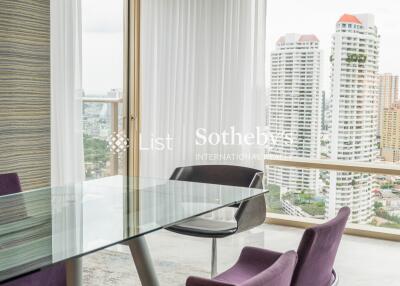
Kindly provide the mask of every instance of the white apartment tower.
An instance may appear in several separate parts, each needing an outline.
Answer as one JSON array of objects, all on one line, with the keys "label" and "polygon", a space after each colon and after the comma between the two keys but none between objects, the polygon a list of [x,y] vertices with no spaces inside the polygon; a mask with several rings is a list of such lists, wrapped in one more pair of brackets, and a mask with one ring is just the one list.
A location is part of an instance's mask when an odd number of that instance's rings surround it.
[{"label": "white apartment tower", "polygon": [[[322,102],[321,89],[321,63],[322,54],[319,48],[319,41],[315,35],[286,34],[277,41],[275,50],[271,53],[271,67],[268,115],[268,125],[271,132],[275,137],[277,141],[267,152],[271,155],[307,158],[319,158],[320,150],[321,106]],[[268,183],[280,186],[282,192],[289,191],[316,191],[319,171],[313,170],[307,170],[273,167],[268,167]],[[290,136],[290,140],[282,140],[285,136]]]},{"label": "white apartment tower", "polygon": [[[336,24],[336,32],[333,36],[332,41],[331,68],[331,110],[332,114],[330,155],[332,159],[342,160],[350,162],[358,161],[363,162],[375,161],[378,156],[377,136],[378,115],[377,117],[378,95],[379,37],[374,21],[374,16],[369,14],[352,15],[344,14]],[[330,190],[328,200],[328,211],[327,215],[332,217],[342,206],[349,206],[352,211],[351,221],[359,223],[369,222],[372,214],[372,196],[373,175],[347,172],[331,172],[330,181]]]}]

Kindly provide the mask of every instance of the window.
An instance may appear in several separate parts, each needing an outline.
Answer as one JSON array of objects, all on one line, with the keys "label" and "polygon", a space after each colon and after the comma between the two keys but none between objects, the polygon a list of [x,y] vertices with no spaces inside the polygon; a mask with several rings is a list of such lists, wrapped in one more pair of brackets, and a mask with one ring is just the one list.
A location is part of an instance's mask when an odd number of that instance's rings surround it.
[{"label": "window", "polygon": [[[349,16],[348,11],[359,11],[356,1],[348,1],[345,6],[334,3],[322,3],[316,0],[300,3],[294,0],[272,1],[269,6],[267,38],[268,55],[281,56],[286,63],[297,62],[290,73],[281,69],[281,62],[269,65],[267,79],[268,101],[267,112],[269,129],[274,133],[284,132],[292,139],[284,146],[277,144],[268,148],[267,162],[275,163],[266,167],[268,185],[271,189],[269,211],[299,217],[328,218],[333,216],[340,207],[347,205],[352,209],[352,223],[391,228],[400,228],[400,191],[400,165],[397,127],[400,123],[399,95],[397,90],[400,67],[397,63],[396,40],[400,33],[393,28],[393,23],[398,21],[396,13],[381,8],[388,3],[373,2],[363,3],[363,11],[368,10],[370,14],[355,13]],[[279,15],[286,14],[288,6],[293,7],[293,15],[288,15],[288,21],[281,25],[274,25],[279,19]],[[306,64],[298,59],[298,48],[310,58]],[[302,77],[301,83],[292,84],[292,72]],[[316,72],[306,76],[307,66]],[[292,33],[289,40],[287,33],[299,32],[294,40]],[[301,90],[309,90],[306,101]],[[278,38],[283,39],[278,47],[274,45]],[[346,167],[354,165],[351,171],[346,171]],[[304,45],[305,40],[313,44]],[[378,172],[368,172],[369,168]],[[387,40],[380,41],[381,36]],[[276,76],[279,72],[280,81]]]},{"label": "window", "polygon": [[83,87],[84,93],[83,106],[84,150],[86,179],[98,178],[122,173],[124,167],[122,163],[125,154],[123,149],[119,150],[117,144],[125,140],[123,129],[123,105],[124,101],[123,90],[123,65],[124,43],[123,37],[124,33],[124,0],[119,0],[82,0],[82,51]]}]

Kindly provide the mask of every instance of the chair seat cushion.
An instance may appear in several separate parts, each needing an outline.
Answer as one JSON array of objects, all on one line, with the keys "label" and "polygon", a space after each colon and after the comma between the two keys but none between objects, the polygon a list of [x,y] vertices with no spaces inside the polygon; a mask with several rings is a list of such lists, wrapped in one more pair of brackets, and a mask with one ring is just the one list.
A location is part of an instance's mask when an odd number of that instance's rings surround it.
[{"label": "chair seat cushion", "polygon": [[240,286],[289,286],[293,274],[297,259],[297,255],[295,251],[290,251],[283,254],[263,249],[251,247],[245,247],[242,251],[240,256],[237,262],[234,266],[212,279],[207,279],[190,276],[187,280],[186,286]]},{"label": "chair seat cushion", "polygon": [[226,237],[235,233],[237,229],[237,225],[236,222],[232,222],[213,220],[200,217],[196,217],[187,221],[167,228],[169,230],[181,234],[199,237],[214,238]]},{"label": "chair seat cushion", "polygon": [[214,280],[232,284],[239,284],[252,278],[256,276],[263,271],[267,269],[271,266],[281,257],[282,253],[254,247],[245,247],[242,252],[237,263],[231,268],[215,277]]}]

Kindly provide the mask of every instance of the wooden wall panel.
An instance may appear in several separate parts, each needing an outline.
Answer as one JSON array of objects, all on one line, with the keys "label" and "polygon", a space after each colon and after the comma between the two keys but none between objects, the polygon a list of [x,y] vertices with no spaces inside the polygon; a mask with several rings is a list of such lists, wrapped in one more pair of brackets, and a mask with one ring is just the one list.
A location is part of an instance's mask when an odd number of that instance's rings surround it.
[{"label": "wooden wall panel", "polygon": [[49,0],[0,0],[0,173],[15,172],[19,174],[24,190],[48,186],[50,182],[50,4]]}]

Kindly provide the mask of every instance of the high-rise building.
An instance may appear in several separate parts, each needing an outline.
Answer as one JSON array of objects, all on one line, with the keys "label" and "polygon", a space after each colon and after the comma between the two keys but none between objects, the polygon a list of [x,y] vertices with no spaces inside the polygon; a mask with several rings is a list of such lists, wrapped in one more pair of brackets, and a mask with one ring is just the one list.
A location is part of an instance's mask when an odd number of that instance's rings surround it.
[{"label": "high-rise building", "polygon": [[378,131],[377,135],[382,136],[381,132],[383,127],[384,121],[384,110],[391,107],[393,103],[399,100],[398,93],[398,80],[399,80],[398,76],[393,75],[389,73],[379,75],[379,98],[378,105],[379,103],[378,116],[379,120]]},{"label": "high-rise building", "polygon": [[[268,115],[268,122],[271,133],[275,135],[276,143],[267,152],[272,155],[307,158],[319,158],[320,154],[321,105],[321,62],[322,54],[319,48],[319,39],[314,35],[287,34],[277,41],[275,50],[271,54],[271,67]],[[268,171],[268,183],[280,186],[282,191],[315,191],[318,180],[318,170],[304,170],[275,167],[270,167]],[[285,135],[290,137],[290,142],[281,140]]]},{"label": "high-rise building", "polygon": [[399,100],[399,78],[397,75],[393,75],[389,73],[384,73],[379,76],[379,90],[378,113],[379,122],[378,129],[378,135],[382,137],[381,131],[383,127],[383,115],[385,108],[390,108],[393,104]]},{"label": "high-rise building", "polygon": [[[378,32],[373,15],[369,14],[352,15],[344,14],[336,24],[336,31],[333,36],[332,41],[331,66],[331,79],[332,113],[330,157],[339,160],[368,162],[375,161],[378,156],[378,152],[376,131],[378,123],[377,109],[378,93],[379,38]],[[368,222],[372,214],[372,199],[373,175],[348,172],[331,172],[327,216],[333,216],[340,207],[347,205],[352,209],[351,221],[356,222]]]},{"label": "high-rise building", "polygon": [[400,162],[400,103],[395,103],[390,107],[384,109],[383,114],[383,126],[381,130],[381,154],[385,161],[394,162]]}]

